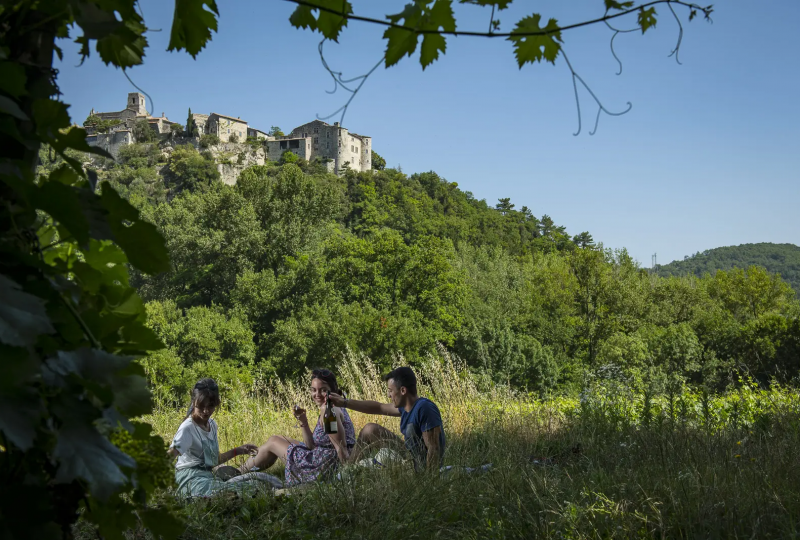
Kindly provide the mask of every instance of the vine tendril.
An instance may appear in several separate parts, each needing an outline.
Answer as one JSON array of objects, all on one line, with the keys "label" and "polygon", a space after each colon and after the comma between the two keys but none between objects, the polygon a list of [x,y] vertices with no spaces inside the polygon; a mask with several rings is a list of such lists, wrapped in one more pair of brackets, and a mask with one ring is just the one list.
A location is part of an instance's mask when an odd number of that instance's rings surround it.
[{"label": "vine tendril", "polygon": [[[348,79],[343,79],[343,73],[335,71],[330,67],[324,56],[323,47],[326,40],[323,39],[318,46],[321,61],[323,66],[332,78],[334,83],[333,90],[325,90],[329,94],[335,94],[340,87],[351,94],[346,103],[332,113],[323,117],[318,114],[315,116],[320,120],[326,120],[331,118],[341,112],[340,121],[340,125],[344,125],[344,119],[347,111],[351,103],[366,81],[383,62],[385,58],[385,53],[381,58],[367,73]],[[357,81],[361,81],[353,88],[349,87],[348,85]]]},{"label": "vine tendril", "polygon": [[578,114],[578,130],[573,135],[575,136],[579,135],[582,129],[581,111],[577,83],[581,83],[598,105],[598,109],[594,129],[588,133],[593,136],[597,131],[601,111],[611,116],[620,116],[629,112],[632,108],[632,103],[627,101],[627,109],[620,112],[614,112],[610,111],[606,108],[584,80],[573,68],[565,52],[562,47],[561,52],[571,72]]}]

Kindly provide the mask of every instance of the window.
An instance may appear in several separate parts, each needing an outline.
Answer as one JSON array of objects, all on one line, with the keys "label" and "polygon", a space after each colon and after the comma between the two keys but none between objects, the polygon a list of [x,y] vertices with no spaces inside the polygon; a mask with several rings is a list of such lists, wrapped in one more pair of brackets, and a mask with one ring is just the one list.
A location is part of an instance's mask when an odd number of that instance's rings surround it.
[{"label": "window", "polygon": [[230,134],[231,130],[229,129],[228,128],[227,133]]},{"label": "window", "polygon": [[289,148],[300,148],[300,141],[296,139],[289,141]]},{"label": "window", "polygon": [[281,140],[280,143],[280,148],[282,149],[286,149],[287,147],[287,141],[283,140]]},{"label": "window", "polygon": [[318,137],[314,137],[314,143],[315,145],[318,144],[319,141],[318,140],[319,138]]},{"label": "window", "polygon": [[328,138],[330,138],[330,131],[326,132],[327,139]]},{"label": "window", "polygon": [[329,149],[330,149],[330,142],[329,140],[326,144],[326,148]]},{"label": "window", "polygon": [[319,128],[317,127],[314,128],[314,133],[317,134],[319,133]]},{"label": "window", "polygon": [[351,152],[354,152],[354,148],[352,144],[351,147]]}]

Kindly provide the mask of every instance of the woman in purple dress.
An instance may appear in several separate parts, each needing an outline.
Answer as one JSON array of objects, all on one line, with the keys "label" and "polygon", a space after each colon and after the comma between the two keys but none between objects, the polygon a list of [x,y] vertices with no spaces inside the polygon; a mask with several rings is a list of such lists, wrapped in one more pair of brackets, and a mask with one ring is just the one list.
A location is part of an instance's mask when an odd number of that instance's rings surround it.
[{"label": "woman in purple dress", "polygon": [[315,427],[311,429],[304,409],[296,407],[294,413],[303,431],[303,442],[298,441],[281,436],[271,436],[266,443],[259,447],[257,455],[249,459],[240,469],[244,473],[255,467],[264,470],[272,466],[278,458],[286,459],[285,482],[288,487],[317,480],[322,475],[331,472],[341,463],[347,462],[356,441],[354,426],[346,410],[342,408],[333,408],[337,419],[338,432],[329,435],[324,432],[322,419],[326,405],[328,393],[340,393],[334,373],[326,369],[317,369],[312,372],[311,381],[311,397],[320,410]]}]

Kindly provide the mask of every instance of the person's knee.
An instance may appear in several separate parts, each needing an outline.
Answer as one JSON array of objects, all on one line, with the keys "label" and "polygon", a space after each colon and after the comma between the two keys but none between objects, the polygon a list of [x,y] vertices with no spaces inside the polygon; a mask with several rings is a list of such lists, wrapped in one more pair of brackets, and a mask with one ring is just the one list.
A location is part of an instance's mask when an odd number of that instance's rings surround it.
[{"label": "person's knee", "polygon": [[370,439],[377,438],[380,432],[381,428],[380,424],[372,423],[367,423],[362,429],[359,436],[361,438],[368,438]]}]

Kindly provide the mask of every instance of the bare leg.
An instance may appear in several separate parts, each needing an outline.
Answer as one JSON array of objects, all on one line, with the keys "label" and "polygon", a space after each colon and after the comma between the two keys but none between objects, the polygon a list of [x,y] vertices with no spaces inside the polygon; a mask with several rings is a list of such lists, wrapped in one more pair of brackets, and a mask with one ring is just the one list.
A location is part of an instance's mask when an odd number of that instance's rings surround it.
[{"label": "bare leg", "polygon": [[267,442],[259,447],[257,455],[248,459],[240,468],[241,473],[249,472],[253,467],[257,467],[261,470],[267,469],[273,465],[278,458],[285,459],[288,448],[290,444],[299,444],[298,441],[281,436],[272,435]]},{"label": "bare leg", "polygon": [[351,455],[351,461],[354,462],[358,460],[363,452],[369,449],[379,448],[399,443],[400,439],[392,432],[386,428],[376,423],[369,423],[363,428],[359,434],[354,451]]}]

